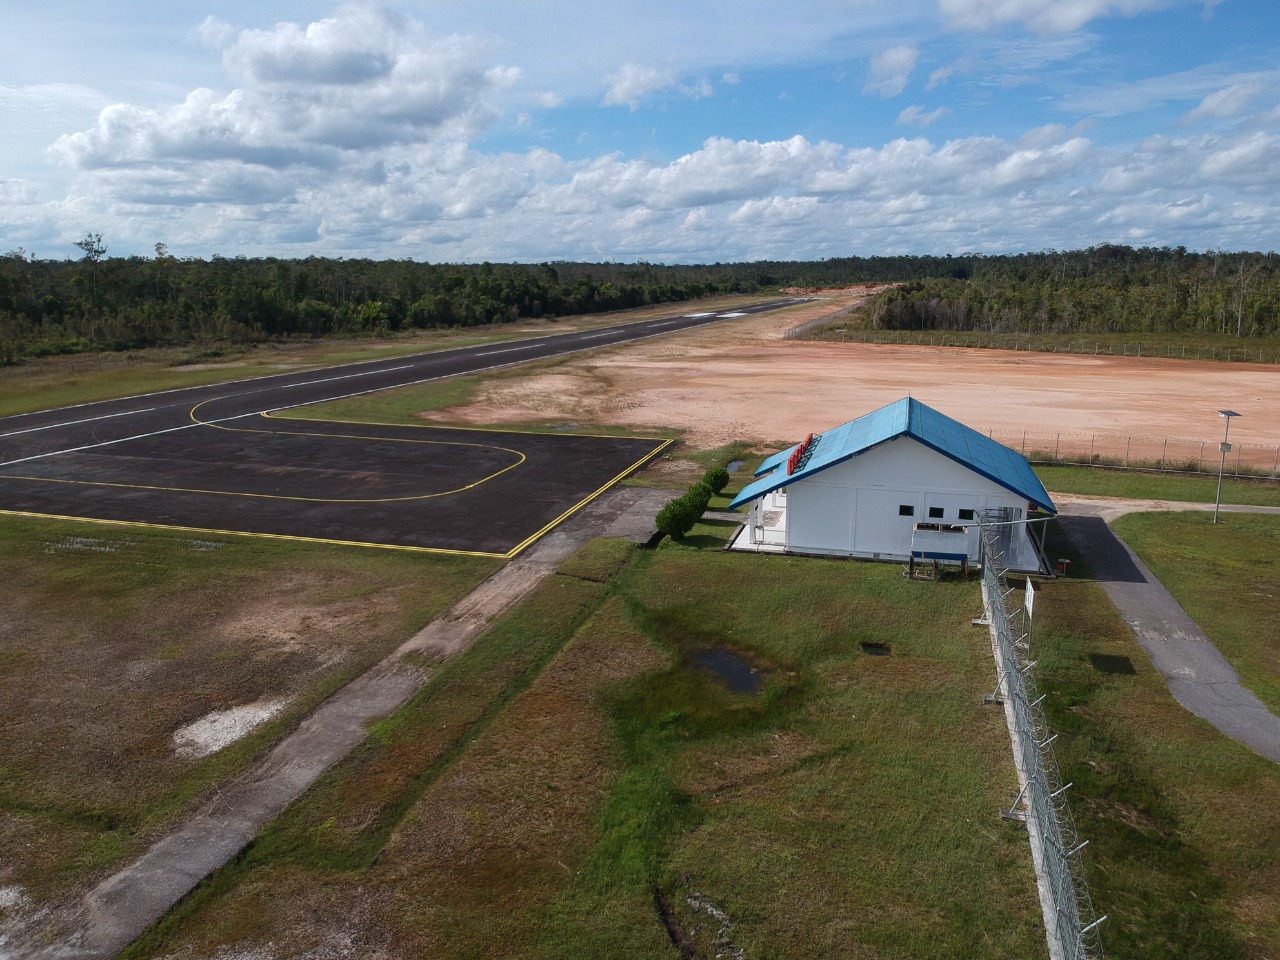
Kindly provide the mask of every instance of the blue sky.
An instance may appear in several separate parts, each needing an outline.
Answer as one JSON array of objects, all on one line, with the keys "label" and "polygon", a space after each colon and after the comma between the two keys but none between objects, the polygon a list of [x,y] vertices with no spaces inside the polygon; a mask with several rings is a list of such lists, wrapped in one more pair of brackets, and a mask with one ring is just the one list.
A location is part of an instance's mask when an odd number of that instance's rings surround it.
[{"label": "blue sky", "polygon": [[112,255],[152,254],[158,242],[177,256],[341,256],[449,261],[586,259],[675,263],[913,253],[1012,252],[1116,243],[1258,250],[1280,247],[1280,22],[1273,0],[745,0],[545,0],[445,0],[330,4],[297,0],[147,3],[62,0],[55,4],[5,4],[0,28],[0,253],[21,249],[40,257],[69,257],[85,232],[102,233]]}]

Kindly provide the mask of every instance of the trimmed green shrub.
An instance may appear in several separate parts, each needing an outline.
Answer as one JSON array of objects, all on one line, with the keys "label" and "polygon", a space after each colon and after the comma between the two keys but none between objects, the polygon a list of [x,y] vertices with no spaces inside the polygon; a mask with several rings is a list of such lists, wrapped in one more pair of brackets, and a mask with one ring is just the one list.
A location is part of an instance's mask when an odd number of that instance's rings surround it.
[{"label": "trimmed green shrub", "polygon": [[729,483],[730,477],[728,471],[723,467],[715,467],[707,470],[701,482],[707,485],[716,494],[721,493]]},{"label": "trimmed green shrub", "polygon": [[677,539],[681,538],[690,531],[701,515],[701,510],[697,510],[695,504],[690,502],[687,495],[671,500],[660,509],[656,517],[656,526],[660,532]]},{"label": "trimmed green shrub", "polygon": [[712,488],[703,482],[698,482],[691,486],[684,497],[696,510],[699,518],[707,508],[713,495]]}]

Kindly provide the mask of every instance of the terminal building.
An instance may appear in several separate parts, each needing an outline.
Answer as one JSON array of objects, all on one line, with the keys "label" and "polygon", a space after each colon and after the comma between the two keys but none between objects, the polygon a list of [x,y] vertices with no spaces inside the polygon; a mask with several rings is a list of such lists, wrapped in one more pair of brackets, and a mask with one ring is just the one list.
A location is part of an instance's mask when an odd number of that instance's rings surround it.
[{"label": "terminal building", "polygon": [[1057,514],[1051,498],[1025,458],[1015,451],[909,397],[805,440],[765,461],[756,472],[757,479],[740,492],[730,507],[749,506],[748,518],[729,546],[734,550],[848,557],[901,562],[928,561],[963,565],[980,563],[978,522],[983,518],[1004,520],[999,529],[1005,563],[1010,571],[1049,573],[1042,546],[1044,524],[1036,522]]}]

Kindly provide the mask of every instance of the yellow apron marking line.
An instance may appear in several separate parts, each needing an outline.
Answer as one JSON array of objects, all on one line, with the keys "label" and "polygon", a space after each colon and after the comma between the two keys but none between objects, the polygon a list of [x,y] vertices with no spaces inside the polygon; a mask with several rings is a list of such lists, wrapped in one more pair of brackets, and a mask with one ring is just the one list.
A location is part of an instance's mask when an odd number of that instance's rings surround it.
[{"label": "yellow apron marking line", "polygon": [[501,559],[509,559],[515,555],[514,551],[500,553],[446,548],[391,544],[246,531],[227,530],[135,521],[51,514],[37,512],[0,509],[0,516],[8,516],[48,520],[88,523],[178,532],[182,533],[254,538],[317,544],[393,550],[408,552],[428,553]]},{"label": "yellow apron marking line", "polygon": [[591,494],[567,510],[510,551],[508,556],[514,556],[526,548],[576,512],[581,509],[618,483],[630,473],[644,465],[676,441],[668,438],[659,446],[622,471]]},{"label": "yellow apron marking line", "polygon": [[[630,465],[600,487],[505,553],[391,544],[210,528],[41,513],[0,509],[0,515],[134,527],[211,535],[251,537],[284,541],[502,559],[511,559],[677,441],[671,438],[632,437],[580,434],[557,434],[605,439],[638,439],[660,442],[658,446]],[[369,499],[312,498],[95,481],[0,475],[4,479],[97,486],[310,502],[347,503],[380,503],[422,500],[459,493],[476,487],[523,464],[528,459],[523,453],[510,448],[459,441],[438,441],[297,431],[282,431],[227,427],[215,422],[204,421],[195,416],[198,408],[223,397],[199,403],[188,412],[193,426],[204,426],[228,431],[313,437],[473,447],[498,450],[519,456],[516,462],[482,479],[452,491],[409,497]],[[258,415],[269,419],[434,430],[455,430],[469,432],[502,432],[537,436],[548,435],[538,431],[502,430],[494,428],[453,427],[431,424],[398,424],[373,421],[328,420],[311,418],[273,417],[269,411]]]},{"label": "yellow apron marking line", "polygon": [[450,446],[461,446],[503,451],[518,458],[511,464],[485,477],[455,489],[428,494],[397,497],[371,498],[332,498],[310,497],[133,483],[37,477],[18,475],[0,475],[0,479],[170,492],[187,492],[197,494],[318,503],[389,503],[422,500],[452,495],[473,489],[527,462],[527,457],[520,451],[491,444],[478,444],[456,441],[423,440],[359,435],[334,434],[319,432],[261,430],[250,428],[234,428],[201,420],[196,415],[196,410],[210,400],[197,405],[188,412],[193,424],[233,432],[246,432],[262,434],[343,439]]},{"label": "yellow apron marking line", "polygon": [[0,480],[14,480],[114,488],[146,490],[162,492],[186,493],[316,503],[390,503],[423,500],[456,494],[476,487],[519,465],[513,464],[489,476],[463,487],[431,494],[380,498],[321,498],[182,487],[101,481],[7,475],[0,475]]},{"label": "yellow apron marking line", "polygon": [[[505,433],[528,436],[559,436],[619,440],[643,440],[663,443],[664,447],[673,442],[675,438],[614,434],[601,434],[585,433],[574,430],[533,429],[510,427],[479,427],[475,426],[426,423],[402,423],[367,420],[350,420],[338,418],[292,416],[278,411],[286,408],[277,408],[277,410],[264,412],[258,415],[269,419],[292,420],[303,422],[332,423],[358,425],[372,425],[402,428],[483,433]],[[335,401],[322,401],[318,403],[289,409],[301,411]]]}]

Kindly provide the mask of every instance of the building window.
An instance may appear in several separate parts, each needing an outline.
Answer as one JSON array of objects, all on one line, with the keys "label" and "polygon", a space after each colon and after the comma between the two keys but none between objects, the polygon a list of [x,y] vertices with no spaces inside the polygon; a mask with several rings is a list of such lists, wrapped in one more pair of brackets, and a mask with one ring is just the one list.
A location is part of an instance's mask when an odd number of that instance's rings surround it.
[{"label": "building window", "polygon": [[944,517],[944,508],[940,507],[929,507],[928,512],[928,517],[935,519],[940,519]]},{"label": "building window", "polygon": [[914,516],[915,511],[913,505],[907,504],[903,504],[899,506],[899,516]]},{"label": "building window", "polygon": [[974,509],[962,508],[958,512],[958,519],[964,521],[972,521],[974,518]]},{"label": "building window", "polygon": [[947,534],[966,534],[966,528],[952,524],[928,522],[919,522],[914,525],[915,532],[925,532]]}]

